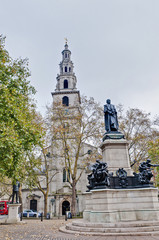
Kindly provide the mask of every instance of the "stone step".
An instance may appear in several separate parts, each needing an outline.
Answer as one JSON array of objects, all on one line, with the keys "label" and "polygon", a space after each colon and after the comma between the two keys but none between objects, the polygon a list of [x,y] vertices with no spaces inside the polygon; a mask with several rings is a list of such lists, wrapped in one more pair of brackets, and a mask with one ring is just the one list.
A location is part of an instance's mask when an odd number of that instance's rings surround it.
[{"label": "stone step", "polygon": [[140,227],[136,227],[126,228],[128,227],[120,228],[93,228],[87,227],[75,226],[71,224],[67,224],[69,225],[66,225],[66,229],[69,230],[81,232],[99,232],[114,233],[131,232],[148,232],[159,231],[159,226]]},{"label": "stone step", "polygon": [[122,232],[116,233],[118,232],[112,233],[107,233],[103,232],[105,233],[99,232],[82,232],[65,229],[67,228],[65,226],[61,226],[59,230],[64,233],[69,234],[85,235],[86,236],[159,236],[159,231],[145,232]]},{"label": "stone step", "polygon": [[159,221],[138,221],[124,222],[108,223],[95,223],[87,222],[82,220],[80,221],[73,221],[72,224],[74,226],[97,228],[121,228],[138,227],[142,227],[155,226],[159,226]]},{"label": "stone step", "polygon": [[93,223],[81,221],[74,221],[71,223],[67,224],[67,225],[60,228],[60,232],[61,231],[65,233],[70,233],[83,235],[102,236],[143,236],[158,235],[159,237],[159,221],[145,221],[127,222],[107,223]]}]

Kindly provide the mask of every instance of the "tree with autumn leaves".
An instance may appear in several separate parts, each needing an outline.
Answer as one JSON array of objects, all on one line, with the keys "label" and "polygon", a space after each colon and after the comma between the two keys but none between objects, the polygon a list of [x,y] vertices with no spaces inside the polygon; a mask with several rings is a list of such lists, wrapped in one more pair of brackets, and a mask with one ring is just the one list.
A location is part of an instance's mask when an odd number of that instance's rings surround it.
[{"label": "tree with autumn leaves", "polygon": [[35,93],[35,89],[30,85],[28,78],[30,74],[28,67],[28,59],[19,59],[13,60],[5,48],[5,38],[2,36],[0,36],[0,172],[1,176],[6,176],[11,184],[15,183],[16,180],[18,180],[22,183],[25,178],[26,172],[24,167],[27,160],[27,155],[32,151],[35,146],[40,146],[42,137],[42,131],[41,127],[36,120],[37,116],[33,99]]},{"label": "tree with autumn leaves", "polygon": [[[88,164],[96,158],[99,157],[98,148],[92,146],[98,146],[103,134],[102,130],[104,126],[103,122],[103,118],[101,118],[101,114],[102,114],[100,105],[92,98],[88,98],[84,96],[81,99],[81,104],[77,106],[73,107],[69,106],[65,106],[60,102],[55,102],[49,112],[50,116],[52,141],[52,157],[57,159],[61,159],[60,166],[64,166],[66,171],[68,180],[70,184],[72,191],[72,196],[71,211],[74,216],[76,213],[76,206],[77,184],[80,179],[83,172]],[[84,144],[91,144],[89,149],[84,150]]]},{"label": "tree with autumn leaves", "polygon": [[[150,158],[151,159],[153,163],[158,164],[159,164],[159,138],[158,138],[151,140],[149,143],[149,151],[148,151]],[[154,179],[156,186],[159,186],[159,167],[158,167],[154,169]]]},{"label": "tree with autumn leaves", "polygon": [[124,106],[120,105],[117,107],[118,111],[118,116],[120,131],[125,134],[124,135],[126,139],[129,143],[129,149],[128,147],[130,160],[132,163],[135,159],[136,163],[133,167],[136,172],[138,169],[139,164],[141,161],[145,161],[147,158],[152,156],[151,151],[154,140],[155,142],[159,137],[159,131],[157,122],[152,120],[150,113],[145,113],[144,111],[137,108],[130,108],[126,111],[124,111],[123,107]]}]

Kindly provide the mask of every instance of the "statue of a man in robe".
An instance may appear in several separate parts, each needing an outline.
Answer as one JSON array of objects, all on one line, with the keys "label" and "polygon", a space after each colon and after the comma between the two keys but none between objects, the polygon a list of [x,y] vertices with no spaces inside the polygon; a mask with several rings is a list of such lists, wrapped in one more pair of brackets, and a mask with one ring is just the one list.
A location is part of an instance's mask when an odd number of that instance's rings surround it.
[{"label": "statue of a man in robe", "polygon": [[109,99],[107,99],[106,102],[108,104],[104,105],[105,122],[105,128],[106,132],[117,131],[118,131],[118,125],[117,112],[114,105],[111,104],[111,100]]}]

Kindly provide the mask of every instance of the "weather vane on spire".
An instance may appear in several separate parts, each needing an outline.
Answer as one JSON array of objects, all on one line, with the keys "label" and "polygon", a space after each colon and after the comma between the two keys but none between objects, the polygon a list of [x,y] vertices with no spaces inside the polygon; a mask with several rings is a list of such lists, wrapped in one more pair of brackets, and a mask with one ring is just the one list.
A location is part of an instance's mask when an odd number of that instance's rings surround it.
[{"label": "weather vane on spire", "polygon": [[65,43],[67,44],[68,40],[67,38],[63,38],[65,39]]}]

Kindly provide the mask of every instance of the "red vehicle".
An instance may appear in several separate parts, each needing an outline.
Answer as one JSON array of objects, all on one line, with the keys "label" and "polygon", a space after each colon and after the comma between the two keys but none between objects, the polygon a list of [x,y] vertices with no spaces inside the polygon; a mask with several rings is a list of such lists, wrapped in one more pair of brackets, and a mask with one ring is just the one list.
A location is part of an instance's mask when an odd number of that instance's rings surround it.
[{"label": "red vehicle", "polygon": [[6,200],[2,201],[0,201],[0,215],[8,215],[8,205],[10,202]]}]

